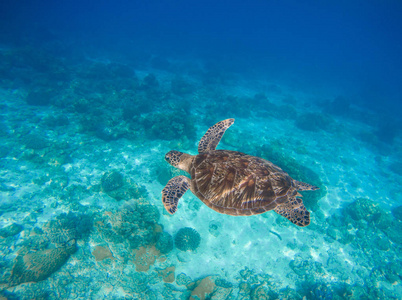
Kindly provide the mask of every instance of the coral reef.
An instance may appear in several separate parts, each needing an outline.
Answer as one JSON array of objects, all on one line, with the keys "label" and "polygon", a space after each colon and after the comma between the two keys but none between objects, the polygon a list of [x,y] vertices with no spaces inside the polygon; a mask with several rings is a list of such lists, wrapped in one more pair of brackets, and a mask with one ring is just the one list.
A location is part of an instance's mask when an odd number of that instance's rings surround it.
[{"label": "coral reef", "polygon": [[[400,261],[395,259],[397,254],[391,249],[402,246],[402,240],[400,232],[402,232],[402,222],[392,218],[391,214],[383,210],[380,206],[370,199],[364,198],[358,198],[353,202],[344,208],[341,215],[334,215],[327,219],[329,224],[328,233],[329,237],[343,244],[349,244],[354,248],[355,252],[354,256],[367,256],[367,264],[366,269],[371,271],[362,277],[365,283],[364,287],[358,285],[348,286],[350,285],[339,286],[330,292],[334,294],[357,294],[367,298],[386,298],[391,296],[383,295],[385,290],[370,287],[376,286],[381,281],[392,284],[397,280],[401,280],[401,274],[394,271],[400,267]],[[326,287],[319,288],[320,292],[326,293]],[[350,232],[356,232],[356,234],[350,234]],[[384,263],[384,261],[391,262],[393,263]]]},{"label": "coral reef", "polygon": [[[223,281],[217,276],[208,276],[189,284],[188,287],[191,291],[190,300],[205,299],[228,299],[232,291],[232,286],[224,286],[220,285]],[[257,299],[263,299],[262,297]]]},{"label": "coral reef", "polygon": [[99,245],[95,247],[95,248],[91,253],[95,258],[96,261],[102,261],[107,258],[114,259],[113,255],[109,248],[106,246],[101,246]]},{"label": "coral reef", "polygon": [[365,198],[359,198],[345,208],[344,213],[345,213],[351,216],[353,220],[357,221],[364,220],[368,222],[369,222],[373,221],[376,216],[380,213],[380,209],[378,204],[375,203],[369,199]]},{"label": "coral reef", "polygon": [[6,238],[9,237],[14,236],[18,234],[23,230],[23,226],[22,226],[18,224],[14,223],[6,227],[0,229],[0,237]]},{"label": "coral reef", "polygon": [[265,114],[271,115],[275,118],[281,120],[298,118],[298,112],[294,106],[288,104],[284,105],[280,105],[270,104],[269,107],[268,113]]},{"label": "coral reef", "polygon": [[163,282],[168,283],[173,283],[175,279],[175,266],[171,266],[164,269],[158,271],[158,275],[161,277],[162,277]]},{"label": "coral reef", "polygon": [[301,291],[302,294],[308,299],[334,299],[336,291],[332,291],[334,287],[321,282],[313,283],[306,282],[301,286],[303,287]]},{"label": "coral reef", "polygon": [[159,211],[156,206],[152,205],[147,201],[142,201],[144,202],[139,202],[134,209],[138,211],[139,212],[144,223],[148,225],[154,225],[159,221],[160,215]]},{"label": "coral reef", "polygon": [[165,70],[169,71],[168,70],[172,71],[172,63],[166,58],[162,56],[154,56],[151,60],[150,62],[152,67],[156,69]]},{"label": "coral reef", "polygon": [[400,245],[402,245],[402,234],[401,236],[402,228],[402,222],[398,220],[399,221],[391,222],[393,223],[388,223],[386,224],[390,227],[384,228],[383,227],[383,231],[391,241]]},{"label": "coral reef", "polygon": [[69,214],[63,213],[58,216],[53,220],[50,221],[43,226],[43,230],[46,236],[50,241],[51,243],[62,244],[68,243],[69,241],[74,240],[86,238],[89,234],[91,230],[92,226],[92,222],[90,217],[86,215],[77,215],[73,213],[69,212]]},{"label": "coral reef", "polygon": [[147,194],[146,189],[142,186],[138,185],[128,178],[125,178],[120,172],[116,170],[105,172],[101,179],[101,187],[102,191],[106,192],[109,196],[119,201],[124,200],[139,199],[146,198]]},{"label": "coral reef", "polygon": [[42,137],[36,134],[30,134],[24,138],[24,143],[26,148],[34,150],[40,150],[45,148],[48,147],[48,141]]},{"label": "coral reef", "polygon": [[90,108],[90,101],[84,98],[80,98],[76,100],[75,101],[72,105],[73,108],[76,112],[81,113],[88,113]]},{"label": "coral reef", "polygon": [[105,172],[101,179],[101,184],[103,191],[108,192],[110,192],[118,189],[123,186],[124,183],[122,174],[116,170],[112,170],[112,171]]},{"label": "coral reef", "polygon": [[143,79],[139,87],[141,89],[145,89],[145,90],[158,88],[159,87],[159,83],[155,75],[153,74],[147,74]]},{"label": "coral reef", "polygon": [[[314,100],[327,97],[332,91],[324,89],[314,96],[295,87],[289,89],[280,78],[271,83],[269,76],[260,81],[255,70],[249,69],[257,77],[250,79],[244,66],[232,62],[233,56],[221,56],[226,62],[195,60],[170,51],[150,51],[133,43],[114,44],[107,50],[85,47],[80,50],[73,38],[67,46],[60,37],[39,27],[39,42],[30,34],[0,46],[0,135],[3,140],[0,146],[0,217],[0,298],[17,299],[291,299],[399,299],[401,288],[402,207],[399,202],[402,168],[399,147],[401,136],[401,121],[388,119],[387,113],[356,106],[356,102],[339,96],[329,103]],[[238,228],[254,228],[261,218],[242,220],[247,223],[223,227],[225,216],[208,217],[199,200],[186,203],[189,215],[204,221],[202,241],[210,250],[205,265],[199,269],[193,253],[182,252],[200,249],[200,235],[193,229],[167,225],[166,230],[177,229],[171,236],[158,222],[162,212],[165,223],[169,218],[160,201],[159,192],[169,179],[184,172],[170,167],[163,160],[164,151],[175,148],[196,155],[196,144],[209,124],[236,115],[242,125],[227,131],[219,147],[240,151],[265,158],[280,166],[294,178],[320,187],[319,191],[302,193],[308,210],[314,211],[311,225],[293,238],[286,234],[279,217],[275,229],[263,231],[268,235],[248,245],[248,234],[235,235]],[[266,243],[282,253],[278,260],[260,261],[251,255]],[[250,267],[239,271],[239,260],[229,262],[232,255],[240,257],[244,251],[252,256],[243,262]],[[313,140],[314,132],[328,131],[319,142]],[[326,159],[337,154],[336,147],[345,147],[340,158]],[[119,167],[102,174],[97,173],[106,165]],[[288,136],[293,123],[297,127],[298,137]],[[327,192],[325,184],[331,192],[326,202],[319,201]],[[392,212],[380,207],[384,201],[392,208]],[[271,133],[277,137],[277,142],[269,136],[255,137]],[[281,270],[274,272],[273,265],[281,265]],[[271,219],[274,213],[260,216]],[[257,144],[269,140],[269,145]],[[92,218],[96,228],[92,231]]]},{"label": "coral reef", "polygon": [[400,221],[402,221],[402,205],[397,207],[393,209],[392,208],[392,213],[395,218]]},{"label": "coral reef", "polygon": [[9,281],[10,286],[17,285],[26,282],[37,282],[45,279],[60,268],[76,250],[76,244],[74,242],[63,247],[37,251],[36,252],[18,255],[15,261]]},{"label": "coral reef", "polygon": [[201,239],[200,235],[195,229],[188,227],[184,227],[186,228],[182,228],[176,233],[175,238],[175,247],[182,251],[193,251],[197,249],[200,243]]},{"label": "coral reef", "polygon": [[[275,290],[270,276],[266,274],[262,273],[257,273],[253,270],[246,267],[239,272],[240,281],[238,286],[239,290],[237,299],[245,300],[248,299],[281,299],[284,297],[280,297]],[[223,286],[227,287],[231,287],[233,285],[229,282],[224,282]],[[302,297],[296,297],[293,299],[298,299]],[[216,282],[221,281],[220,279]]]},{"label": "coral reef", "polygon": [[209,226],[209,230],[210,234],[211,234],[216,237],[219,236],[221,227],[222,227],[221,223],[217,221],[212,220],[211,222],[210,220]]},{"label": "coral reef", "polygon": [[4,145],[0,145],[0,159],[3,158],[7,157],[7,156],[10,152],[11,149],[8,147]]},{"label": "coral reef", "polygon": [[111,63],[93,62],[92,64],[88,65],[85,69],[80,72],[80,75],[86,79],[89,79],[103,82],[103,83],[111,81],[116,80],[116,78],[131,78],[135,76],[135,73],[133,69],[126,65],[117,63]]},{"label": "coral reef", "polygon": [[393,162],[395,163],[391,163],[388,168],[394,173],[400,176],[402,176],[402,162]]},{"label": "coral reef", "polygon": [[70,121],[68,117],[64,115],[49,115],[51,116],[47,116],[44,120],[44,123],[48,126],[52,128],[55,128],[61,126],[66,126],[70,124]]},{"label": "coral reef", "polygon": [[8,282],[11,287],[25,282],[36,282],[44,280],[63,266],[70,256],[77,250],[76,241],[85,237],[89,234],[92,224],[89,218],[85,215],[78,216],[72,213],[67,214],[63,213],[54,219],[49,221],[43,226],[43,230],[36,228],[31,231],[31,236],[22,243],[23,248],[20,251],[14,262]]},{"label": "coral reef", "polygon": [[265,283],[254,287],[251,289],[251,293],[250,295],[252,300],[267,299],[278,299],[278,294],[277,294],[269,289],[269,288]]},{"label": "coral reef", "polygon": [[120,243],[127,241],[132,249],[138,248],[156,243],[157,236],[154,232],[160,227],[157,223],[160,217],[158,209],[144,200],[140,202],[138,201],[132,202],[128,205],[124,206],[121,210],[110,213],[110,217],[103,222],[97,224],[98,229],[104,234],[107,239],[116,243]]},{"label": "coral reef", "polygon": [[154,113],[146,118],[142,120],[143,126],[147,130],[149,135],[151,139],[174,140],[180,139],[182,140],[185,138],[193,140],[196,135],[195,134],[194,122],[193,121],[190,114],[186,113],[182,108],[174,112]]},{"label": "coral reef", "polygon": [[381,209],[379,205],[371,200],[366,198],[357,198],[354,202],[347,206],[343,211],[343,213],[348,215],[355,221],[361,222],[362,221],[366,221],[367,223],[375,225],[378,229],[384,230],[388,229],[397,223],[393,222],[392,218],[390,213],[386,213],[385,211]]},{"label": "coral reef", "polygon": [[340,115],[340,116],[348,114],[350,111],[350,104],[351,104],[350,100],[342,96],[338,96],[332,101],[328,103],[324,106],[324,110],[328,113],[336,115]]},{"label": "coral reef", "polygon": [[172,236],[168,233],[164,231],[160,234],[159,235],[157,242],[155,246],[162,254],[166,254],[170,252],[173,248],[173,240]]},{"label": "coral reef", "polygon": [[[255,101],[251,98],[246,98],[237,96],[229,95],[221,95],[218,100],[208,106],[208,114],[214,115],[221,111],[225,113],[222,115],[229,115],[233,117],[238,117],[245,118],[250,117],[252,109],[249,108]],[[215,117],[218,118],[220,117]]]},{"label": "coral reef", "polygon": [[387,118],[388,119],[385,119],[381,120],[376,131],[376,135],[378,138],[378,140],[387,144],[392,144],[397,136],[402,132],[401,127],[402,129],[402,123],[400,120],[396,120]]},{"label": "coral reef", "polygon": [[96,128],[95,132],[95,136],[107,142],[118,140],[120,138],[124,136],[124,131],[120,131],[118,127],[116,126],[109,126],[106,124],[100,123]]},{"label": "coral reef", "polygon": [[27,96],[26,99],[27,104],[35,106],[46,106],[52,104],[53,98],[55,95],[54,91],[50,89],[40,88],[30,91]]},{"label": "coral reef", "polygon": [[[135,92],[136,93],[126,95],[126,100],[125,98],[124,104],[122,108],[122,116],[124,120],[130,121],[130,125],[134,126],[134,128],[137,128],[139,124],[137,123],[141,115],[145,113],[153,112],[155,109],[155,103],[148,98],[149,91],[147,92],[145,91]],[[155,96],[154,94],[150,96]]]},{"label": "coral reef", "polygon": [[181,78],[176,78],[171,81],[171,87],[172,93],[177,94],[175,95],[185,96],[185,95],[193,93],[195,90],[193,86],[193,85]]},{"label": "coral reef", "polygon": [[322,270],[322,264],[318,262],[316,262],[313,264],[311,264],[309,259],[304,259],[302,256],[298,255],[291,262],[290,260],[289,266],[294,272],[296,274],[301,277],[311,275],[316,273],[320,273]]},{"label": "coral reef", "polygon": [[303,130],[310,131],[319,131],[321,130],[328,131],[333,121],[330,117],[322,114],[316,113],[306,113],[300,115],[296,118],[295,125],[299,128]]},{"label": "coral reef", "polygon": [[141,246],[135,253],[134,263],[136,267],[136,271],[140,272],[144,272],[148,271],[151,266],[155,263],[156,258],[160,256],[160,252],[153,246],[149,247],[145,247]]},{"label": "coral reef", "polygon": [[[130,283],[131,288],[132,287],[134,292],[138,294],[141,293],[142,295],[146,295],[150,292],[151,292],[148,285],[149,280],[150,280],[145,273],[141,272],[138,272],[133,275],[132,280]],[[153,298],[148,296],[149,299],[153,299]]]},{"label": "coral reef", "polygon": [[180,273],[176,278],[176,283],[179,285],[187,285],[191,283],[192,281],[192,279],[190,277],[183,273]]}]

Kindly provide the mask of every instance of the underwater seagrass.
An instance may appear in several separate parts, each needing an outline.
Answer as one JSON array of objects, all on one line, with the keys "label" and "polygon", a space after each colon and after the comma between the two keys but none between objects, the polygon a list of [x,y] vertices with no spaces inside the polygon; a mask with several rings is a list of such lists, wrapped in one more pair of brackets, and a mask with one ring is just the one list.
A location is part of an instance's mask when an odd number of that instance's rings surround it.
[{"label": "underwater seagrass", "polygon": [[299,226],[306,226],[310,224],[310,214],[306,209],[301,199],[301,195],[298,191],[316,190],[318,187],[292,179],[289,175],[276,165],[266,160],[235,151],[223,150],[215,150],[226,130],[234,123],[234,119],[228,119],[217,123],[209,129],[199,142],[198,149],[199,154],[194,156],[174,150],[167,153],[164,158],[173,166],[187,172],[191,175],[191,179],[185,176],[177,176],[171,179],[162,191],[162,201],[166,210],[173,215],[176,211],[179,200],[189,188],[192,192],[210,208],[220,213],[236,216],[246,216],[259,214],[272,210]]}]

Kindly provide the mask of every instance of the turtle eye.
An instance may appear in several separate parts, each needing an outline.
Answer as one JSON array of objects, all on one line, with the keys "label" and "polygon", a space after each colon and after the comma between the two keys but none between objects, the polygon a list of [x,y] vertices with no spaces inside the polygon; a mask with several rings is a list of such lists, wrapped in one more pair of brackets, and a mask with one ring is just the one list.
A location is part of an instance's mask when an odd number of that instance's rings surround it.
[{"label": "turtle eye", "polygon": [[180,161],[180,157],[184,154],[180,152],[175,150],[171,150],[173,151],[169,151],[165,156],[165,160],[170,164],[176,167]]}]

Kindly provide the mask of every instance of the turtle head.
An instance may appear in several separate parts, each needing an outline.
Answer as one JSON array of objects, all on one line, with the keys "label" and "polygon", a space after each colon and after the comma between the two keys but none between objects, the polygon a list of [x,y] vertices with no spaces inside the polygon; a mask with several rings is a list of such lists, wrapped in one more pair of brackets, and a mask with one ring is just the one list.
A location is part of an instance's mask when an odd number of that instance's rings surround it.
[{"label": "turtle head", "polygon": [[173,150],[168,152],[165,156],[165,160],[170,164],[175,167],[183,170],[188,172],[189,171],[190,163],[191,165],[192,156],[175,150]]}]

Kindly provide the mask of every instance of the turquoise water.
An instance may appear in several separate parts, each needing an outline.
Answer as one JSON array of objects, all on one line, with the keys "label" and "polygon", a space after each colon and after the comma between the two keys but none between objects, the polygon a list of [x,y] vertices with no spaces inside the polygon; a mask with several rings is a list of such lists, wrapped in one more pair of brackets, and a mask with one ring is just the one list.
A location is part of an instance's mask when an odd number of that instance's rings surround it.
[{"label": "turquoise water", "polygon": [[[377,83],[358,95],[356,86],[363,85],[354,71],[338,65],[331,76],[324,72],[330,59],[324,55],[313,64],[312,56],[307,58],[305,70],[301,52],[288,50],[279,59],[293,58],[286,64],[279,62],[268,71],[257,50],[253,52],[246,47],[224,54],[225,42],[220,39],[215,48],[211,43],[220,36],[226,37],[223,24],[215,23],[215,29],[205,27],[208,44],[197,53],[193,34],[204,36],[195,24],[190,34],[178,29],[180,23],[192,22],[184,18],[160,33],[160,39],[148,40],[142,36],[129,38],[123,25],[135,22],[124,18],[107,20],[116,27],[99,31],[99,17],[112,12],[98,8],[82,29],[85,14],[81,12],[68,30],[44,11],[35,17],[45,21],[38,24],[29,19],[24,23],[12,22],[10,15],[2,21],[1,41],[0,50],[0,298],[11,299],[402,299],[402,139],[398,88],[383,93],[381,88],[399,80],[391,75],[393,69],[378,69],[370,75]],[[235,122],[226,132],[217,148],[244,152],[273,162],[295,179],[318,186],[320,190],[302,192],[304,204],[311,215],[311,225],[300,228],[272,211],[260,215],[237,217],[220,214],[210,209],[189,191],[181,198],[176,214],[170,215],[162,206],[161,191],[172,177],[187,174],[170,166],[163,158],[168,151],[175,149],[196,156],[199,141],[211,125],[228,118],[235,118]],[[163,22],[151,26],[146,13],[153,10],[164,20],[164,7],[142,6],[136,24],[144,24],[143,31],[154,34],[155,28],[164,28]],[[15,20],[22,20],[33,7],[17,8],[10,4],[6,8],[15,14]],[[253,42],[253,34],[241,39],[245,44]],[[379,98],[364,98],[369,92]],[[364,66],[370,55],[359,61]],[[278,55],[280,46],[269,55]],[[380,71],[390,71],[388,79]],[[50,6],[48,12],[56,12],[57,8]],[[242,20],[229,19],[235,25]],[[373,42],[379,36],[371,32]],[[344,83],[356,76],[354,83]],[[255,22],[263,22],[261,15]]]}]

